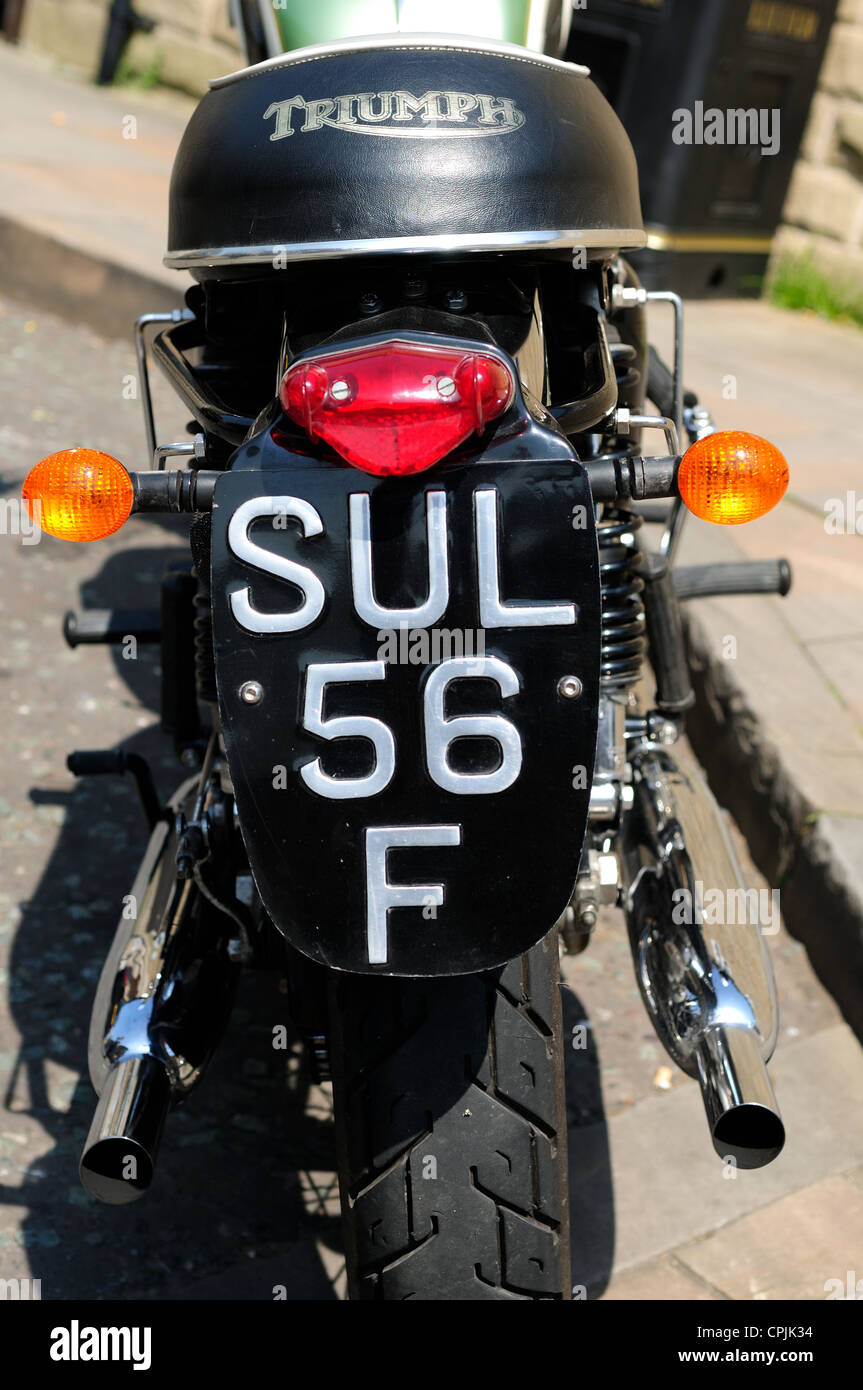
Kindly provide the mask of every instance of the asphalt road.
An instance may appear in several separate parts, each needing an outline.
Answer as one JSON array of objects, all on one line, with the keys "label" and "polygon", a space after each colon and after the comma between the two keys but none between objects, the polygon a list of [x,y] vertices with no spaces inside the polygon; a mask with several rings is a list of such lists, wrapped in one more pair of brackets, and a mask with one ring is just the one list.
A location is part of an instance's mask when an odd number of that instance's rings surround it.
[{"label": "asphalt road", "polygon": [[[44,1298],[272,1298],[274,1286],[285,1285],[291,1300],[337,1298],[343,1289],[331,1124],[327,1089],[311,1087],[298,1055],[273,1052],[272,1028],[288,1020],[279,976],[262,974],[245,980],[225,1041],[201,1089],[169,1122],[156,1181],[146,1200],[122,1209],[101,1208],[82,1192],[76,1166],[94,1103],[86,1071],[86,1036],[92,991],[147,834],[131,786],[120,779],[75,783],[64,767],[70,749],[124,745],[150,756],[161,792],[167,795],[181,776],[158,735],[158,671],[155,650],[142,647],[135,662],[106,647],[66,649],[59,630],[63,612],[76,606],[153,606],[164,564],[183,554],[183,525],[132,520],[118,537],[80,548],[46,538],[27,546],[14,532],[14,512],[7,510],[0,545],[0,657],[5,737],[0,801],[0,1277],[39,1277]],[[608,1135],[615,1119],[645,1100],[657,1107],[691,1083],[677,1073],[657,1084],[665,1059],[637,996],[622,920],[606,912],[589,952],[566,964],[566,1028],[589,1021],[591,1046],[568,1057],[576,1279],[596,1297],[609,1285],[617,1242]],[[144,466],[139,400],[127,398],[136,371],[133,350],[7,300],[0,303],[0,501],[15,498],[28,467],[53,449],[80,442],[107,449],[132,467]],[[811,974],[802,948],[783,933],[769,939],[783,999],[783,1040],[833,1026],[838,1012]],[[161,438],[183,437],[184,417],[160,390]],[[633,1174],[647,1194],[651,1175]],[[695,1140],[708,1148],[706,1126]]]}]

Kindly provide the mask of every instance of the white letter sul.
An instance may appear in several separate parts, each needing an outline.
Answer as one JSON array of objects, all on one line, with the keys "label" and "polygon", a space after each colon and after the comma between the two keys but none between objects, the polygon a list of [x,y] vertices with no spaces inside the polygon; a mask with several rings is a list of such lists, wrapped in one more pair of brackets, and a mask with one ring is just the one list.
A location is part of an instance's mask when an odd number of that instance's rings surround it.
[{"label": "white letter sul", "polygon": [[261,613],[251,605],[249,587],[234,590],[229,597],[232,613],[238,622],[249,631],[256,633],[295,632],[308,627],[319,617],[324,607],[326,595],[320,579],[308,568],[272,552],[252,541],[247,532],[252,522],[260,517],[289,516],[299,521],[303,536],[307,538],[324,533],[323,523],[316,509],[304,500],[289,496],[252,498],[239,506],[231,518],[228,529],[228,542],[231,549],[239,558],[254,567],[287,580],[299,588],[304,600],[292,613]]},{"label": "white letter sul", "polygon": [[526,602],[505,603],[501,601],[498,550],[498,494],[495,488],[483,488],[474,492],[474,504],[480,613],[480,626],[484,629],[508,627],[564,625],[575,623],[575,610],[573,604],[559,603],[537,604]]},{"label": "white letter sul", "polygon": [[426,521],[429,575],[428,597],[424,603],[414,608],[386,608],[378,604],[374,596],[369,493],[350,494],[349,501],[351,571],[354,604],[359,617],[373,628],[397,628],[402,624],[419,629],[431,626],[444,614],[449,598],[446,511],[446,496],[443,490],[430,490],[426,495]]},{"label": "white letter sul", "polygon": [[441,906],[444,899],[443,884],[402,885],[389,883],[387,876],[387,852],[392,849],[415,847],[456,846],[461,843],[461,827],[457,825],[401,826],[370,827],[365,830],[368,959],[371,964],[384,964],[388,958],[387,915],[390,908]]}]

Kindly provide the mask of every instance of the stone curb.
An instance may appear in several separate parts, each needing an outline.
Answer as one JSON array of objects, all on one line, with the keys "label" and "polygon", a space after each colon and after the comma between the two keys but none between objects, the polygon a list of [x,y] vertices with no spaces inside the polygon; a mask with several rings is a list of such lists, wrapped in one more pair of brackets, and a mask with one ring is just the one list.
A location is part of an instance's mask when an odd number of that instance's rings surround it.
[{"label": "stone curb", "polygon": [[175,291],[165,282],[66,244],[28,225],[0,215],[0,288],[12,298],[22,300],[72,321],[85,323],[102,336],[128,340],[135,320],[143,313],[172,310],[183,306],[182,286]]},{"label": "stone curb", "polygon": [[733,677],[731,663],[722,662],[692,606],[685,607],[684,618],[696,702],[687,719],[687,735],[719,801],[731,813],[747,840],[753,859],[769,881],[781,889],[783,917],[790,932],[804,944],[816,973],[834,998],[857,1035],[863,1038],[863,893],[858,866],[863,863],[863,818],[830,815],[816,808],[801,791],[769,731],[754,710],[744,683]]}]

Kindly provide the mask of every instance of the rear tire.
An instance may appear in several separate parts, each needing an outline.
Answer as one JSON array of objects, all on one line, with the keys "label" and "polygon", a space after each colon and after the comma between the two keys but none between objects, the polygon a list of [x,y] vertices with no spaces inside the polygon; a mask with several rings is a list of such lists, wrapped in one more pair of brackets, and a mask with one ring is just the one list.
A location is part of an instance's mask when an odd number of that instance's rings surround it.
[{"label": "rear tire", "polygon": [[491,973],[432,980],[407,980],[342,974],[331,976],[331,1054],[340,1181],[350,1297],[359,1300],[565,1299],[570,1297],[566,1137],[557,932],[553,932],[526,955]]}]

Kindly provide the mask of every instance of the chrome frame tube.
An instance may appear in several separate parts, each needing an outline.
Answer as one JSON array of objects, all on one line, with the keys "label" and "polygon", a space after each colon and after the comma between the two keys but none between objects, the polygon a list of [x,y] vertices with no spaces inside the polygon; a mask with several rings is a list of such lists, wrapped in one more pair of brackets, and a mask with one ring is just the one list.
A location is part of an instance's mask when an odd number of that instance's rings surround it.
[{"label": "chrome frame tube", "polygon": [[149,365],[145,332],[148,327],[155,324],[173,324],[194,319],[194,314],[189,309],[144,314],[137,319],[134,326],[134,341],[141,388],[142,405],[150,466],[154,468],[159,466],[155,459],[156,451],[156,432],[149,373]]},{"label": "chrome frame tube", "polygon": [[[670,291],[652,291],[647,294],[648,302],[667,303],[672,306],[674,318],[673,378],[674,386],[674,420],[678,441],[683,441],[683,302],[679,295]],[[667,558],[669,565],[673,562],[687,514],[683,501],[678,497],[673,502],[668,523],[659,543],[659,553]]]}]

